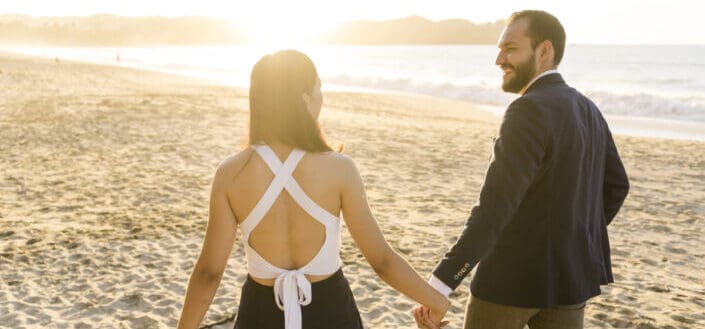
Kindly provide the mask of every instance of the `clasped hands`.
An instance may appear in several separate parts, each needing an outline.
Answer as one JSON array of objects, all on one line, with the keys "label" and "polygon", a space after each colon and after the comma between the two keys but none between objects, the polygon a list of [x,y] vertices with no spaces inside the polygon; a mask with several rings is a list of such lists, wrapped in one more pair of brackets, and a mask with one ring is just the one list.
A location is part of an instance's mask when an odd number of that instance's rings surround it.
[{"label": "clasped hands", "polygon": [[414,310],[412,311],[418,328],[423,329],[439,329],[447,325],[450,321],[442,321],[446,313],[450,306],[450,304],[447,300],[447,303],[442,310],[432,310],[430,307],[421,305],[414,308]]}]

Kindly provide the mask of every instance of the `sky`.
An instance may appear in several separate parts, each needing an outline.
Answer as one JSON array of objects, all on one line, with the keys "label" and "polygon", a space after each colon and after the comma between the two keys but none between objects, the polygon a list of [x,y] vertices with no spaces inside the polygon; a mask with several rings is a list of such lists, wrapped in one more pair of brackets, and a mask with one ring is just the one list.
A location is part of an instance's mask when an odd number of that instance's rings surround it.
[{"label": "sky", "polygon": [[521,9],[542,9],[556,15],[565,27],[569,44],[696,44],[705,45],[705,19],[701,18],[705,10],[705,0],[595,0],[578,2],[561,0],[496,0],[482,1],[460,0],[360,0],[343,1],[325,0],[205,0],[193,1],[171,0],[122,0],[118,1],[90,0],[0,0],[0,14],[22,14],[34,16],[83,16],[95,14],[112,14],[128,16],[210,16],[226,18],[250,33],[271,39],[288,35],[304,35],[341,23],[356,20],[384,20],[416,15],[435,20],[462,18],[478,23],[493,22]]}]

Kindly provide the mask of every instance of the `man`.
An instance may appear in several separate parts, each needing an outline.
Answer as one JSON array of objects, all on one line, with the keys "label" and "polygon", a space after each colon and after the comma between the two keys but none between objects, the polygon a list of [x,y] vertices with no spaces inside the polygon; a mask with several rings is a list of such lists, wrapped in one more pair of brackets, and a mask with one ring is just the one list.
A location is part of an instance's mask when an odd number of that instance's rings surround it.
[{"label": "man", "polygon": [[[430,280],[432,285],[446,296],[452,292],[479,262],[471,284],[471,297],[467,305],[465,329],[522,329],[527,324],[532,328],[583,328],[585,301],[600,294],[600,286],[613,282],[607,227],[619,210],[628,192],[628,179],[606,122],[593,102],[566,84],[557,70],[565,49],[565,32],[559,21],[548,12],[527,10],[515,13],[510,17],[498,43],[499,53],[495,63],[504,71],[502,90],[522,95],[506,109],[478,201],[472,210],[462,234],[435,269]],[[421,307],[415,310],[415,317],[420,327],[438,327],[428,321],[428,310]]]}]

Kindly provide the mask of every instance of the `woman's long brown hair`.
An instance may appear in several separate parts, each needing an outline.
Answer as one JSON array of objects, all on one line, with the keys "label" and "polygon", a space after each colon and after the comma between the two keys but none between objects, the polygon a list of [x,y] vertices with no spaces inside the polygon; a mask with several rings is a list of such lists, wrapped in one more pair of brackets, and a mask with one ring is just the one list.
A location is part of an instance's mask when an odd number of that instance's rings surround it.
[{"label": "woman's long brown hair", "polygon": [[310,58],[301,52],[294,50],[284,50],[263,56],[254,66],[251,75],[249,94],[250,114],[249,145],[257,144],[279,142],[310,152],[321,152],[332,151],[331,147],[327,144],[318,124],[307,108],[302,96],[304,93],[311,94],[319,78],[316,68]]}]

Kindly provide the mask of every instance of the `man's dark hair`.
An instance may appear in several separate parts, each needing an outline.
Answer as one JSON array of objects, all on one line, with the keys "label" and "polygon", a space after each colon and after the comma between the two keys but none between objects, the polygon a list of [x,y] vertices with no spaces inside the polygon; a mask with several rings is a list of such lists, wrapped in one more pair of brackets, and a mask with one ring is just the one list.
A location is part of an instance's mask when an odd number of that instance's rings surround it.
[{"label": "man's dark hair", "polygon": [[555,55],[553,61],[554,65],[558,65],[561,61],[564,53],[566,36],[563,26],[556,17],[544,11],[536,10],[523,10],[512,14],[506,23],[509,24],[519,19],[526,18],[528,21],[527,35],[531,40],[532,49],[536,49],[538,44],[546,40],[550,41],[553,46]]}]

